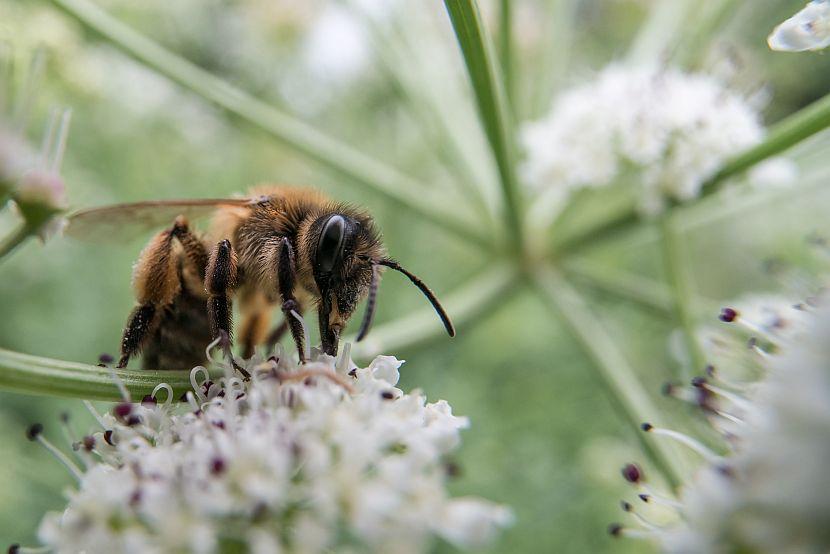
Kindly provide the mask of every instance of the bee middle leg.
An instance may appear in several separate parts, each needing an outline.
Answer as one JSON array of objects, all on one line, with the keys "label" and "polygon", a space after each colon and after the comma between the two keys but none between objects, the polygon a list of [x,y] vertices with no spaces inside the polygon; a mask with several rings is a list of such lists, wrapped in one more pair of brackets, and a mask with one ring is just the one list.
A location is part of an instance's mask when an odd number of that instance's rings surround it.
[{"label": "bee middle leg", "polygon": [[236,287],[237,259],[229,240],[225,239],[221,241],[215,246],[210,255],[205,274],[205,289],[208,294],[207,306],[210,331],[211,335],[214,339],[219,337],[223,331],[230,340],[232,332],[232,305],[229,294]]},{"label": "bee middle leg", "polygon": [[280,295],[283,301],[282,308],[285,319],[294,339],[298,352],[300,363],[306,363],[305,350],[305,339],[303,325],[294,314],[300,315],[301,307],[294,294],[296,283],[296,262],[293,249],[288,238],[283,237],[280,249],[277,271]]}]

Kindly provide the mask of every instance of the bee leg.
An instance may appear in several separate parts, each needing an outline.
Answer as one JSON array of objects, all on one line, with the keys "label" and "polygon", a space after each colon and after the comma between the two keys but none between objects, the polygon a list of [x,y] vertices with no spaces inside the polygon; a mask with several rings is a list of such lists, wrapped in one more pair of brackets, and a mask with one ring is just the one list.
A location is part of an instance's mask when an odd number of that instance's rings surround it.
[{"label": "bee leg", "polygon": [[117,367],[125,367],[131,357],[139,353],[158,324],[163,309],[174,301],[180,290],[181,286],[177,271],[177,259],[172,248],[173,235],[171,229],[159,233],[151,240],[141,253],[135,267],[133,279],[138,306],[131,313],[123,334],[121,344],[121,357]]},{"label": "bee leg", "polygon": [[220,332],[225,331],[230,341],[232,322],[232,304],[228,294],[236,285],[237,262],[236,255],[231,246],[230,242],[226,239],[219,242],[214,248],[210,255],[206,270],[205,289],[208,294],[207,307],[211,335],[214,339],[220,336]]},{"label": "bee leg", "polygon": [[273,311],[273,303],[268,302],[264,294],[249,291],[245,291],[241,300],[241,311],[244,315],[240,326],[239,339],[242,346],[242,355],[246,360],[255,354],[255,346],[265,342],[272,311]]},{"label": "bee leg", "polygon": [[288,331],[289,327],[288,320],[284,319],[281,323],[274,328],[265,340],[265,344],[268,351],[271,351],[284,335]]},{"label": "bee leg", "polygon": [[299,355],[300,363],[305,363],[305,341],[303,325],[294,314],[300,314],[301,308],[294,295],[296,279],[296,269],[294,252],[289,240],[284,237],[281,245],[277,269],[280,295],[283,301],[282,310],[286,321],[294,339]]},{"label": "bee leg", "polygon": [[184,216],[177,217],[171,230],[171,234],[176,238],[183,248],[186,260],[196,271],[200,279],[204,282],[206,275],[206,270],[209,259],[208,253],[202,241],[189,231],[189,224]]}]

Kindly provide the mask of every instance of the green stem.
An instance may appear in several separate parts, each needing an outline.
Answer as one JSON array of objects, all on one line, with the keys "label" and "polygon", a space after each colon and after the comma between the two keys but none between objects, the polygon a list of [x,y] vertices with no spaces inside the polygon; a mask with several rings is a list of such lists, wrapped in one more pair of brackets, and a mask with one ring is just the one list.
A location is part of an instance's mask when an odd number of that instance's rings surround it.
[{"label": "green stem", "polygon": [[764,141],[730,160],[704,185],[703,191],[706,195],[714,192],[723,181],[744,171],[764,160],[782,152],[830,126],[830,94],[829,94],[782,120],[772,127]]},{"label": "green stem", "polygon": [[[490,309],[497,303],[503,301],[515,287],[518,276],[512,265],[505,262],[497,262],[489,269],[443,299],[442,302],[458,328],[462,328]],[[393,321],[379,326],[371,331],[370,335],[361,343],[354,343],[352,337],[346,338],[345,342],[353,342],[352,356],[368,359],[383,353],[395,352],[401,349],[424,343],[445,335],[445,331],[433,309],[428,307]]]},{"label": "green stem", "polygon": [[[110,370],[97,366],[38,357],[0,349],[0,389],[18,393],[37,394],[98,400],[109,400],[116,401],[121,399],[120,393],[110,374]],[[150,394],[155,386],[162,381],[172,386],[175,401],[187,390],[191,389],[189,377],[190,371],[129,370],[125,369],[114,370],[134,399],[139,401],[145,394]]]},{"label": "green stem", "polygon": [[705,356],[697,338],[696,329],[696,320],[692,304],[693,298],[693,288],[691,282],[691,274],[686,259],[685,245],[679,234],[673,214],[669,212],[661,217],[659,222],[663,262],[672,295],[672,301],[675,318],[682,330],[691,364],[691,369],[693,373],[701,371],[705,365]]},{"label": "green stem", "polygon": [[630,300],[662,315],[672,315],[673,301],[671,292],[666,285],[648,278],[585,259],[570,258],[561,262],[558,266],[568,275],[586,281],[588,285],[623,299]]},{"label": "green stem", "polygon": [[511,0],[501,0],[500,5],[499,46],[500,62],[506,99],[510,113],[515,113],[515,103],[513,50],[512,25],[512,5]]},{"label": "green stem", "polygon": [[29,238],[32,234],[30,227],[25,224],[21,224],[0,242],[0,260],[1,260],[11,253],[19,246]]},{"label": "green stem", "polygon": [[640,431],[640,425],[644,422],[654,423],[659,420],[658,412],[617,346],[591,312],[583,299],[561,276],[549,267],[545,267],[535,275],[535,284],[545,302],[559,315],[592,360],[601,380],[623,416],[641,441],[646,453],[671,486],[675,488],[680,484],[677,454],[670,445]]},{"label": "green stem", "polygon": [[507,106],[506,96],[501,79],[497,78],[498,69],[494,61],[493,50],[490,38],[483,24],[477,2],[473,0],[445,0],[445,5],[465,61],[482,123],[497,165],[504,202],[505,216],[511,241],[511,253],[518,255],[523,244],[520,191],[515,171],[515,149],[512,123]]},{"label": "green stem", "polygon": [[249,94],[176,55],[117,20],[87,0],[50,0],[86,27],[110,42],[145,65],[271,135],[296,151],[406,208],[419,214],[425,219],[478,245],[488,246],[490,242],[487,234],[468,218],[462,218],[458,209],[427,194],[421,184],[391,167],[327,135],[315,128],[255,98]]}]

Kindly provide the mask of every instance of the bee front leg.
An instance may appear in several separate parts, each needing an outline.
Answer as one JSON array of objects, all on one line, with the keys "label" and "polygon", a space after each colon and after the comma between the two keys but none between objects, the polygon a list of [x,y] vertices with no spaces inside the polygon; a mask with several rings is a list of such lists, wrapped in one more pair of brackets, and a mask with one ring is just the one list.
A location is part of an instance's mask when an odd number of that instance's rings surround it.
[{"label": "bee front leg", "polygon": [[296,263],[293,249],[288,238],[283,237],[277,266],[279,292],[283,302],[282,307],[283,314],[294,339],[301,364],[306,362],[305,351],[305,339],[303,325],[294,314],[300,315],[301,307],[294,295],[296,283]]},{"label": "bee front leg", "polygon": [[230,340],[232,332],[232,305],[229,294],[236,285],[237,265],[237,259],[230,242],[226,239],[219,242],[211,252],[206,269],[205,284],[205,289],[208,294],[207,306],[211,337],[219,338],[222,332],[226,333]]},{"label": "bee front leg", "polygon": [[123,334],[121,344],[121,357],[118,364],[119,368],[126,367],[131,357],[139,353],[144,346],[159,323],[162,310],[171,303],[179,293],[181,287],[177,272],[177,259],[172,250],[173,231],[167,230],[159,233],[151,240],[141,253],[135,267],[133,280],[138,305],[131,313]]}]

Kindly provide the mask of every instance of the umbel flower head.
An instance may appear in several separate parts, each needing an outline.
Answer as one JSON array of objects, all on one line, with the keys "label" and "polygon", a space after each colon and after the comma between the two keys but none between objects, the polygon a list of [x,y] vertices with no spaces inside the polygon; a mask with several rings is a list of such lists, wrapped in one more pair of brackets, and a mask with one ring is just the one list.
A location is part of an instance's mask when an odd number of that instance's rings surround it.
[{"label": "umbel flower head", "polygon": [[380,355],[365,369],[353,366],[346,350],[338,361],[320,354],[312,362],[298,367],[279,354],[267,360],[253,358],[246,366],[252,380],[244,381],[227,370],[223,378],[211,381],[204,367],[191,371],[192,392],[187,392],[187,410],[176,409],[169,396],[163,404],[150,395],[140,403],[121,402],[109,413],[96,416],[101,427],[73,445],[85,467],[73,469],[79,477],[78,489],[70,491],[66,511],[47,515],[38,531],[42,542],[56,552],[215,552],[234,547],[257,553],[294,552],[314,553],[346,548],[384,552],[422,552],[438,537],[461,547],[486,545],[513,517],[507,508],[473,497],[450,498],[444,486],[452,469],[448,456],[459,446],[459,431],[468,426],[468,419],[454,415],[446,401],[428,403],[419,390],[407,395],[397,388],[400,360]]},{"label": "umbel flower head", "polygon": [[638,522],[634,527],[611,526],[612,534],[653,539],[665,553],[791,552],[827,552],[830,548],[830,480],[826,479],[830,460],[830,308],[823,300],[795,304],[799,317],[786,320],[747,321],[747,316],[735,309],[724,309],[721,320],[753,330],[750,345],[765,376],[753,384],[735,383],[710,367],[708,377],[694,379],[695,394],[687,394],[677,387],[668,387],[667,393],[696,402],[723,441],[717,452],[685,434],[644,424],[644,430],[684,443],[704,458],[701,468],[685,482],[676,496],[649,489],[641,469],[631,464],[624,469],[624,478],[638,487],[640,500],[663,507],[662,513],[640,511],[627,501],[622,506]]},{"label": "umbel flower head", "polygon": [[638,188],[640,210],[646,213],[660,212],[668,202],[688,201],[699,196],[702,186],[729,157],[759,142],[765,134],[759,113],[744,97],[730,90],[715,78],[704,74],[693,74],[670,68],[631,67],[612,65],[602,71],[592,82],[574,87],[558,96],[546,117],[523,128],[522,137],[527,156],[523,169],[526,181],[539,191],[550,190],[563,197],[577,189],[632,182]]}]

